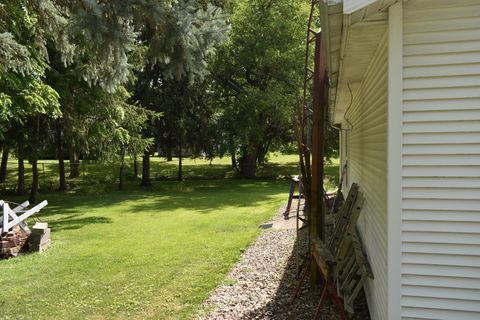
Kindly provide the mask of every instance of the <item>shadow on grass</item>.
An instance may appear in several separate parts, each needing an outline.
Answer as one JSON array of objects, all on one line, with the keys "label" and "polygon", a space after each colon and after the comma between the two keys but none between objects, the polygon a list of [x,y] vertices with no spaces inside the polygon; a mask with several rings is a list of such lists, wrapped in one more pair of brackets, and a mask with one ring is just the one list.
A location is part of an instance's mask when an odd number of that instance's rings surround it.
[{"label": "shadow on grass", "polygon": [[72,215],[67,217],[55,220],[49,222],[49,227],[56,231],[65,230],[74,230],[79,229],[91,224],[102,224],[111,223],[112,219],[100,216],[78,217]]},{"label": "shadow on grass", "polygon": [[[120,206],[121,210],[117,210],[116,215],[143,214],[157,215],[170,214],[172,210],[183,209],[205,214],[234,207],[260,207],[272,201],[275,196],[284,192],[286,202],[288,195],[290,175],[297,174],[297,162],[287,162],[283,164],[268,164],[258,170],[260,176],[272,175],[277,178],[244,180],[240,179],[207,179],[189,178],[183,182],[173,181],[152,181],[153,186],[149,188],[141,188],[138,181],[127,181],[124,191],[117,191],[115,183],[94,183],[73,192],[65,193],[53,192],[40,194],[40,200],[47,199],[50,204],[37,215],[38,219],[44,219],[61,230],[78,229],[82,223],[109,223],[100,219],[92,219],[90,211],[116,206]],[[204,173],[208,176],[222,173],[228,169],[229,165],[206,165],[199,168],[192,167],[197,175]],[[326,168],[326,175],[338,181],[338,166],[331,165]],[[23,202],[25,197],[12,196],[9,200]],[[111,213],[107,210],[100,215],[107,217]],[[49,164],[49,169],[54,170],[53,165]],[[67,226],[62,228],[62,221]],[[99,172],[106,168],[98,168]]]},{"label": "shadow on grass", "polygon": [[186,182],[174,182],[170,183],[170,189],[165,183],[161,184],[162,189],[156,193],[152,192],[144,195],[143,200],[149,201],[141,201],[131,204],[129,210],[124,213],[147,211],[168,214],[168,210],[185,209],[203,213],[208,213],[220,210],[228,209],[228,207],[252,207],[261,206],[267,202],[272,201],[274,197],[280,193],[284,193],[286,202],[288,195],[288,184],[285,182],[280,182],[252,180],[228,180],[212,181],[208,180],[200,181],[195,180]]},{"label": "shadow on grass", "polygon": [[[81,163],[81,176],[73,179],[67,179],[67,184],[71,191],[90,195],[103,194],[114,191],[117,187],[118,173],[118,164],[86,160]],[[237,176],[229,164],[209,164],[199,160],[198,163],[183,164],[185,181],[222,180],[231,180]],[[271,180],[290,180],[291,175],[299,175],[298,161],[272,162],[260,166],[257,171],[258,179]],[[46,195],[56,194],[58,186],[58,164],[53,160],[42,160],[40,166],[40,193]],[[154,182],[159,181],[173,181],[177,176],[178,167],[177,162],[153,161],[151,165],[151,176]],[[14,197],[16,186],[16,162],[9,161],[8,181],[0,185],[0,192],[3,197]],[[338,165],[326,165],[325,172],[327,189],[338,183]],[[139,180],[133,177],[133,166],[127,160],[126,175],[132,185],[139,184]],[[31,178],[31,170],[27,167],[25,178],[27,182],[27,188]]]},{"label": "shadow on grass", "polygon": [[284,194],[286,202],[288,195],[288,184],[284,181],[234,180],[214,180],[178,182],[171,181],[154,182],[152,189],[140,189],[132,184],[123,191],[110,191],[106,193],[94,196],[70,193],[55,193],[43,195],[40,200],[47,199],[50,204],[39,213],[34,218],[46,222],[55,230],[75,230],[87,225],[111,223],[114,217],[122,216],[147,214],[153,217],[160,215],[170,215],[175,210],[185,210],[194,213],[207,214],[227,210],[233,207],[261,207],[278,198],[278,194]]}]

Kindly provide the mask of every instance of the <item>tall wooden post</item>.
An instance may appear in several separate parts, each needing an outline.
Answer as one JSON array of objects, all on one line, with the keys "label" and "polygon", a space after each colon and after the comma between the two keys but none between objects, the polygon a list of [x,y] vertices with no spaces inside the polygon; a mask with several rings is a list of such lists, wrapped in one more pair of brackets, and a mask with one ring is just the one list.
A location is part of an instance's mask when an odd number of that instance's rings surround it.
[{"label": "tall wooden post", "polygon": [[312,107],[313,111],[312,136],[312,178],[311,201],[311,216],[310,231],[312,237],[319,237],[325,242],[325,211],[323,203],[324,154],[325,121],[326,97],[326,86],[327,82],[326,77],[326,68],[323,56],[323,46],[321,34],[316,37],[314,73],[313,88],[313,102]]},{"label": "tall wooden post", "polygon": [[[314,70],[313,83],[313,99],[312,108],[313,112],[312,119],[312,164],[311,168],[312,172],[310,202],[310,226],[309,224],[310,239],[314,239],[320,237],[321,240],[325,241],[325,208],[323,202],[324,154],[324,131],[326,103],[326,87],[327,83],[326,76],[326,68],[323,56],[323,46],[321,33],[316,36],[315,43]],[[313,286],[317,286],[319,276],[318,267],[314,258],[311,267],[311,281]],[[311,241],[312,245],[315,242]]]}]

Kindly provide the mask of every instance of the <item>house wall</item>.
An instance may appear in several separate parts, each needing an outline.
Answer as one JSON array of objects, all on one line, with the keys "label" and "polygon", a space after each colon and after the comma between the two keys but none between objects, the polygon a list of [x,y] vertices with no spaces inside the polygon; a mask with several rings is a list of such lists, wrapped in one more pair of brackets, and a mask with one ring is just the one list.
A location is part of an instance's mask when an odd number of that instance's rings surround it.
[{"label": "house wall", "polygon": [[401,319],[480,319],[480,0],[411,0],[403,3],[403,99],[401,114],[401,145],[401,262]]},{"label": "house wall", "polygon": [[375,279],[367,282],[365,290],[371,314],[373,319],[383,320],[387,318],[387,248],[386,171],[387,126],[386,122],[387,100],[387,37],[385,33],[369,66],[362,83],[345,115],[346,120],[343,126],[348,131],[341,131],[341,158],[342,165],[347,160],[347,184],[348,188],[352,183],[358,183],[365,196],[366,200],[360,216],[358,224]]}]

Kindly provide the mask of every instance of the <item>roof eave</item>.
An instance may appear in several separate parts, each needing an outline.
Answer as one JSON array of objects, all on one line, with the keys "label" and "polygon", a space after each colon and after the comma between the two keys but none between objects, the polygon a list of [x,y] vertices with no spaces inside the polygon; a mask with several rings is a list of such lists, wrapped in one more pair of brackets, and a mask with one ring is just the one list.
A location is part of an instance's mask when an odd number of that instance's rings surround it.
[{"label": "roof eave", "polygon": [[369,3],[361,7],[355,7],[355,10],[344,14],[344,0],[320,0],[320,15],[322,27],[322,35],[325,46],[325,50],[324,55],[326,60],[327,70],[329,78],[329,119],[333,125],[340,119],[335,120],[337,102],[342,90],[339,91],[339,84],[342,77],[342,72],[344,63],[343,59],[345,54],[348,35],[350,28],[356,25],[363,25],[380,23],[386,19],[386,13],[391,5],[402,0],[378,0]]},{"label": "roof eave", "polygon": [[330,0],[322,0],[320,3],[320,16],[322,28],[322,38],[324,45],[324,54],[326,61],[329,83],[329,110],[331,116],[334,112],[336,97],[337,85],[339,73],[339,61],[341,42],[343,19],[343,0],[338,0],[334,1]]}]

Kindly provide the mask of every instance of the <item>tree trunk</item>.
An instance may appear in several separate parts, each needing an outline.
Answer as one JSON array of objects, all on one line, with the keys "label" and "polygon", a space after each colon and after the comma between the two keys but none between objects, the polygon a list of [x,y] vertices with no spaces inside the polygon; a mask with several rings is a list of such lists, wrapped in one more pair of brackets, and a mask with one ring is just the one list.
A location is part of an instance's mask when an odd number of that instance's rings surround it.
[{"label": "tree trunk", "polygon": [[67,189],[66,180],[65,169],[65,165],[63,157],[59,158],[59,164],[58,162],[59,168],[59,191],[66,191]]},{"label": "tree trunk", "polygon": [[270,146],[271,140],[267,140],[269,141],[263,143],[258,149],[259,150],[257,154],[257,162],[259,165],[263,165],[266,163],[267,153],[268,155],[268,150]]},{"label": "tree trunk", "polygon": [[231,153],[231,161],[232,169],[237,169],[237,162],[235,153]]},{"label": "tree trunk", "polygon": [[142,158],[143,159],[142,164],[142,177],[141,186],[151,186],[150,173],[150,155],[148,151],[149,150],[146,150]]},{"label": "tree trunk", "polygon": [[167,161],[173,161],[173,151],[175,148],[173,140],[171,136],[169,134],[165,139],[165,158],[167,158]]},{"label": "tree trunk", "polygon": [[32,183],[30,192],[29,203],[34,204],[37,202],[39,186],[38,160],[39,135],[40,133],[40,116],[36,116],[36,125],[34,131],[34,137],[32,147],[32,156],[31,160],[32,170]]},{"label": "tree trunk", "polygon": [[32,205],[33,204],[37,202],[38,195],[39,183],[38,164],[38,160],[33,158],[32,163],[32,184],[29,201]]},{"label": "tree trunk", "polygon": [[166,157],[168,162],[172,161],[173,159],[173,155],[171,143],[171,139],[169,137],[167,142],[166,149]]},{"label": "tree trunk", "polygon": [[178,178],[177,176],[178,181],[182,181],[183,179],[182,156],[182,142],[180,137],[179,142],[179,149],[178,156],[179,160],[178,165]]},{"label": "tree trunk", "polygon": [[125,164],[124,166],[124,161],[121,161],[121,163],[119,169],[119,181],[118,190],[123,190],[124,184],[124,170]]},{"label": "tree trunk", "polygon": [[64,160],[62,135],[62,131],[60,123],[57,124],[56,133],[57,155],[58,159],[59,171],[59,191],[66,191],[67,187],[66,186],[65,165]]},{"label": "tree trunk", "polygon": [[237,164],[236,154],[235,145],[232,137],[231,139],[230,137],[229,142],[229,150],[231,158],[231,162],[232,168],[237,170],[238,169]]},{"label": "tree trunk", "polygon": [[1,163],[0,170],[0,183],[4,183],[6,180],[7,172],[7,168],[9,153],[9,149],[8,145],[5,144],[3,148]]},{"label": "tree trunk", "polygon": [[241,177],[244,178],[249,178],[247,179],[255,178],[256,173],[256,169],[258,148],[252,148],[246,147],[242,154],[242,155],[239,160],[239,172]]},{"label": "tree trunk", "polygon": [[135,156],[133,163],[134,173],[134,177],[136,181],[138,178],[138,164],[137,159]]},{"label": "tree trunk", "polygon": [[18,175],[17,190],[17,194],[21,195],[24,194],[25,194],[25,174],[24,161],[23,156],[19,155],[18,158]]},{"label": "tree trunk", "polygon": [[80,166],[79,157],[77,152],[74,147],[71,147],[70,150],[70,173],[69,178],[76,178],[80,176]]}]

